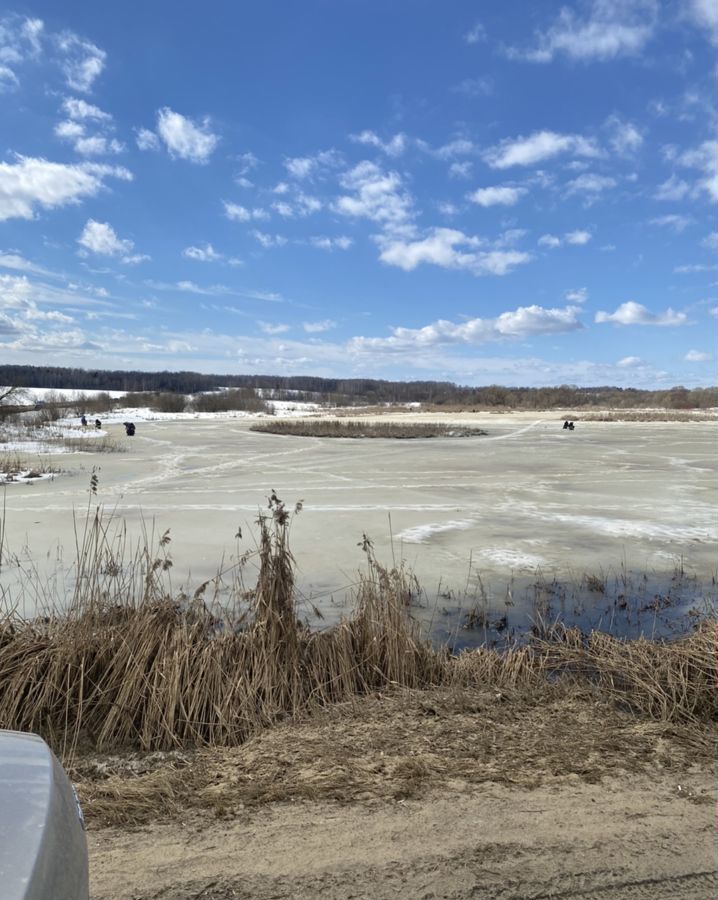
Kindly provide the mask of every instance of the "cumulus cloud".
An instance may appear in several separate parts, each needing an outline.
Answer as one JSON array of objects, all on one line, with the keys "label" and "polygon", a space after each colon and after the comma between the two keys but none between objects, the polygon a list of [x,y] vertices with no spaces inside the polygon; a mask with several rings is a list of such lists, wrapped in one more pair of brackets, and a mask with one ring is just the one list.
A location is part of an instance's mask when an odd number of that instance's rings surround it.
[{"label": "cumulus cloud", "polygon": [[634,124],[623,120],[619,117],[614,115],[608,119],[606,124],[611,134],[609,139],[609,143],[614,152],[620,156],[629,156],[640,148],[643,143],[643,135]]},{"label": "cumulus cloud", "polygon": [[369,130],[365,130],[360,133],[350,135],[350,139],[355,142],[360,144],[373,146],[385,153],[387,156],[396,157],[401,156],[405,150],[407,145],[406,135],[402,133],[398,133],[387,141],[382,141],[375,132]]},{"label": "cumulus cloud", "polygon": [[114,138],[106,134],[99,133],[93,134],[87,134],[85,124],[69,118],[57,124],[55,128],[55,133],[58,137],[71,143],[76,152],[85,156],[94,156],[120,153],[124,150],[124,146]]},{"label": "cumulus cloud", "polygon": [[369,219],[385,227],[394,228],[404,225],[413,217],[412,202],[410,195],[403,187],[401,176],[395,172],[385,172],[373,162],[364,160],[343,175],[340,180],[341,186],[350,193],[337,198],[334,205],[335,211],[343,215]]},{"label": "cumulus cloud", "polygon": [[526,192],[526,189],[521,187],[499,186],[491,186],[493,187],[481,188],[468,195],[469,200],[483,207],[489,207],[495,205],[500,205],[511,206],[515,205]]},{"label": "cumulus cloud", "polygon": [[595,141],[575,134],[563,134],[545,130],[536,132],[526,137],[512,139],[506,139],[485,152],[484,159],[493,168],[503,169],[515,166],[530,166],[561,154],[570,154],[576,156],[592,158],[600,156],[601,152]]},{"label": "cumulus cloud", "polygon": [[517,266],[528,262],[531,258],[530,254],[514,250],[481,249],[484,242],[479,238],[468,236],[459,230],[446,228],[434,228],[423,239],[411,240],[396,238],[379,238],[378,242],[381,250],[379,259],[386,264],[396,266],[406,271],[411,271],[422,264],[429,264],[451,269],[465,269],[476,275],[506,275]]},{"label": "cumulus cloud", "polygon": [[63,100],[62,107],[66,115],[72,120],[80,121],[83,120],[91,120],[108,123],[112,121],[112,116],[98,107],[80,98],[71,97],[67,97]]},{"label": "cumulus cloud", "polygon": [[231,202],[223,201],[225,212],[225,217],[233,221],[239,221],[246,222],[260,220],[266,220],[270,218],[269,213],[262,208],[257,208],[249,209],[241,205]]},{"label": "cumulus cloud", "polygon": [[589,202],[595,199],[598,195],[604,191],[609,190],[617,185],[617,180],[609,176],[604,176],[592,173],[584,173],[571,181],[567,184],[566,189],[569,195],[577,194],[582,196]]},{"label": "cumulus cloud", "polygon": [[136,144],[140,150],[151,150],[156,151],[160,149],[160,142],[158,136],[151,130],[144,128],[139,128],[136,133]]},{"label": "cumulus cloud", "polygon": [[652,313],[644,305],[631,301],[622,303],[612,314],[602,311],[597,312],[595,316],[595,323],[612,323],[623,325],[677,326],[686,324],[688,319],[685,313],[678,313],[670,308],[661,313]]},{"label": "cumulus cloud", "polygon": [[555,248],[560,246],[562,242],[560,238],[554,235],[550,234],[544,234],[539,238],[537,242],[539,246],[544,246],[550,248]]},{"label": "cumulus cloud", "polygon": [[287,158],[284,161],[284,165],[290,175],[297,181],[320,176],[326,171],[335,169],[342,164],[342,156],[337,150],[332,149],[327,151],[322,151],[312,156]]},{"label": "cumulus cloud", "polygon": [[201,122],[196,123],[191,119],[174,111],[168,107],[164,107],[157,112],[157,133],[172,157],[183,159],[200,164],[206,164],[219,142],[219,137],[211,132],[209,118],[205,117]]},{"label": "cumulus cloud", "polygon": [[571,302],[581,304],[587,301],[588,295],[588,290],[584,287],[573,289],[566,292],[565,299]]},{"label": "cumulus cloud", "polygon": [[506,52],[510,58],[536,63],[549,63],[561,54],[572,60],[588,62],[611,60],[620,57],[638,54],[652,37],[656,29],[658,9],[657,0],[593,0],[581,3],[582,11],[563,6],[554,23],[545,30],[537,32],[534,47],[526,49],[509,48]]},{"label": "cumulus cloud", "polygon": [[713,200],[718,201],[718,140],[708,140],[696,147],[679,154],[676,159],[680,166],[697,169],[702,172],[702,176],[696,184],[693,190],[694,194],[706,193]]},{"label": "cumulus cloud", "polygon": [[357,351],[377,350],[406,351],[450,344],[461,344],[476,345],[484,342],[570,332],[584,327],[577,317],[580,311],[578,307],[544,308],[537,305],[532,305],[505,312],[495,318],[475,318],[459,323],[446,320],[439,320],[418,329],[399,327],[394,328],[390,337],[382,338],[355,337],[350,342],[350,349]]},{"label": "cumulus cloud", "polygon": [[251,231],[251,235],[255,238],[262,247],[266,249],[270,248],[283,246],[287,243],[287,239],[283,236],[278,234],[273,235],[268,233],[265,233],[255,229]]},{"label": "cumulus cloud", "polygon": [[221,254],[215,251],[211,243],[207,243],[204,247],[190,246],[181,251],[183,256],[196,261],[207,262],[219,261],[223,258]]},{"label": "cumulus cloud", "polygon": [[95,45],[72,32],[66,31],[55,36],[55,40],[61,59],[61,67],[64,73],[67,85],[73,89],[85,93],[91,91],[95,81],[100,75],[105,67],[106,53]]},{"label": "cumulus cloud", "polygon": [[329,251],[336,249],[346,250],[352,246],[353,242],[352,238],[345,236],[332,237],[320,236],[309,237],[309,243],[316,248]]},{"label": "cumulus cloud", "polygon": [[573,245],[585,245],[593,238],[589,231],[579,229],[565,234],[564,237],[566,243]]},{"label": "cumulus cloud", "polygon": [[679,179],[674,173],[670,178],[658,186],[654,195],[655,200],[674,202],[682,200],[690,191],[690,186],[685,180]]},{"label": "cumulus cloud", "polygon": [[12,218],[33,219],[36,205],[48,209],[79,202],[81,198],[97,195],[104,186],[105,179],[112,177],[132,181],[132,175],[126,168],[94,163],[83,163],[71,165],[50,162],[41,158],[17,156],[14,163],[0,162],[0,221]]},{"label": "cumulus cloud", "polygon": [[149,259],[147,255],[132,254],[134,243],[128,239],[120,239],[110,224],[100,222],[89,218],[78,241],[82,249],[81,253],[85,254],[89,252],[93,254],[120,258],[123,263],[134,264]]},{"label": "cumulus cloud", "polygon": [[628,356],[619,360],[616,365],[621,368],[630,368],[635,367],[642,364],[641,358],[637,356]]},{"label": "cumulus cloud", "polygon": [[323,206],[322,202],[316,197],[304,193],[300,191],[292,198],[273,202],[271,206],[278,214],[284,218],[306,217],[321,210]]},{"label": "cumulus cloud", "polygon": [[684,359],[689,362],[704,362],[712,360],[712,354],[708,352],[704,352],[693,349],[686,353]]}]

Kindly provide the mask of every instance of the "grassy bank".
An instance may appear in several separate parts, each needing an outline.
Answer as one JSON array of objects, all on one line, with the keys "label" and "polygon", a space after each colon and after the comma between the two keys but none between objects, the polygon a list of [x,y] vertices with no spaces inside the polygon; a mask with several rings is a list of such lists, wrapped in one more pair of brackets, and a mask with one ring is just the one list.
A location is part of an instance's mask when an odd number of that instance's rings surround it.
[{"label": "grassy bank", "polygon": [[202,585],[192,597],[172,595],[169,578],[168,534],[161,537],[156,554],[145,544],[128,564],[117,536],[111,538],[99,512],[78,539],[78,564],[75,593],[68,611],[28,621],[8,610],[0,624],[0,727],[40,732],[66,760],[77,748],[163,750],[201,745],[236,746],[271,724],[379,691],[436,687],[477,687],[534,693],[537,701],[556,679],[585,686],[607,701],[617,701],[649,719],[705,729],[714,718],[718,683],[718,621],[708,618],[690,635],[669,643],[645,640],[626,642],[599,632],[587,635],[573,629],[551,627],[528,645],[502,651],[482,647],[453,656],[424,640],[408,609],[417,585],[406,569],[381,567],[366,540],[367,568],[357,587],[353,613],[339,624],[323,631],[312,631],[299,619],[289,538],[292,515],[273,495],[269,513],[259,519],[258,578],[255,588],[242,594],[249,604],[220,614],[203,599],[209,585]]}]

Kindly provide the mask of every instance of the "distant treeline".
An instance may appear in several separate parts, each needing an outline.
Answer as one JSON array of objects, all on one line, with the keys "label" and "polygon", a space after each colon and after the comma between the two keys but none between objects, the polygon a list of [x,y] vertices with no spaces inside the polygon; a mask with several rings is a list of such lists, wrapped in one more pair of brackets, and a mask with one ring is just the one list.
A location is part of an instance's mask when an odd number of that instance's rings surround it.
[{"label": "distant treeline", "polygon": [[0,384],[38,388],[140,392],[165,392],[185,394],[216,390],[222,387],[245,389],[260,389],[266,399],[290,399],[348,406],[372,404],[417,402],[440,406],[525,408],[530,409],[606,406],[622,408],[645,407],[665,407],[678,409],[718,407],[718,387],[688,389],[680,385],[664,390],[650,391],[610,386],[584,388],[568,385],[538,388],[514,388],[491,385],[479,387],[460,386],[449,382],[419,381],[402,382],[368,379],[339,379],[304,376],[238,375],[209,375],[186,371],[174,372],[109,371],[41,366],[0,365]]}]

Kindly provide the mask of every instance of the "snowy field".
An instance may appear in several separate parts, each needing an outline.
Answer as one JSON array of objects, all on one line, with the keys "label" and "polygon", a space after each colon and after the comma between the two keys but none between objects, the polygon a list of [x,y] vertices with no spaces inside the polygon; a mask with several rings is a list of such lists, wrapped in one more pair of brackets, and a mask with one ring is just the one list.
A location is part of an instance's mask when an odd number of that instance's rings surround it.
[{"label": "snowy field", "polygon": [[[715,423],[580,423],[567,433],[555,413],[471,414],[447,417],[405,412],[401,421],[458,421],[486,429],[487,437],[401,441],[301,438],[250,432],[249,425],[258,418],[244,414],[162,414],[133,409],[103,417],[101,431],[87,428],[87,442],[103,437],[119,444],[124,453],[67,453],[52,457],[55,477],[5,485],[5,547],[36,569],[39,580],[71,562],[75,547],[74,521],[82,523],[88,508],[101,504],[137,537],[143,524],[159,534],[170,528],[174,585],[195,586],[254,545],[255,521],[272,489],[291,507],[301,499],[305,507],[292,526],[292,546],[299,567],[298,582],[331,619],[337,616],[346,586],[354,582],[364,557],[359,546],[365,533],[373,542],[380,561],[407,561],[430,593],[461,592],[476,575],[498,595],[513,577],[580,577],[583,573],[627,570],[671,573],[676,565],[709,581],[716,571],[716,496]],[[53,425],[62,433],[82,431],[75,420]],[[97,496],[90,497],[89,482],[94,468],[99,480]],[[128,439],[121,422],[135,421],[137,436]],[[8,588],[13,567],[4,566],[0,582]]]}]

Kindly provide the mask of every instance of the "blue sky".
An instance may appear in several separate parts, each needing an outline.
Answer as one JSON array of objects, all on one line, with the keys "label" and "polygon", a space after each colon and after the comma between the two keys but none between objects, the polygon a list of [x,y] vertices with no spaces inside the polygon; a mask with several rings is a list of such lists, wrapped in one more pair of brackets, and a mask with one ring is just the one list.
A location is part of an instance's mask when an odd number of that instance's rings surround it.
[{"label": "blue sky", "polygon": [[442,2],[435,0],[318,0],[301,3],[65,2],[4,7],[0,17],[0,362],[83,367],[450,380],[465,384],[611,384],[649,388],[715,384],[715,329],[718,310],[718,189],[714,62],[718,36],[718,5],[712,0],[617,0]]}]

